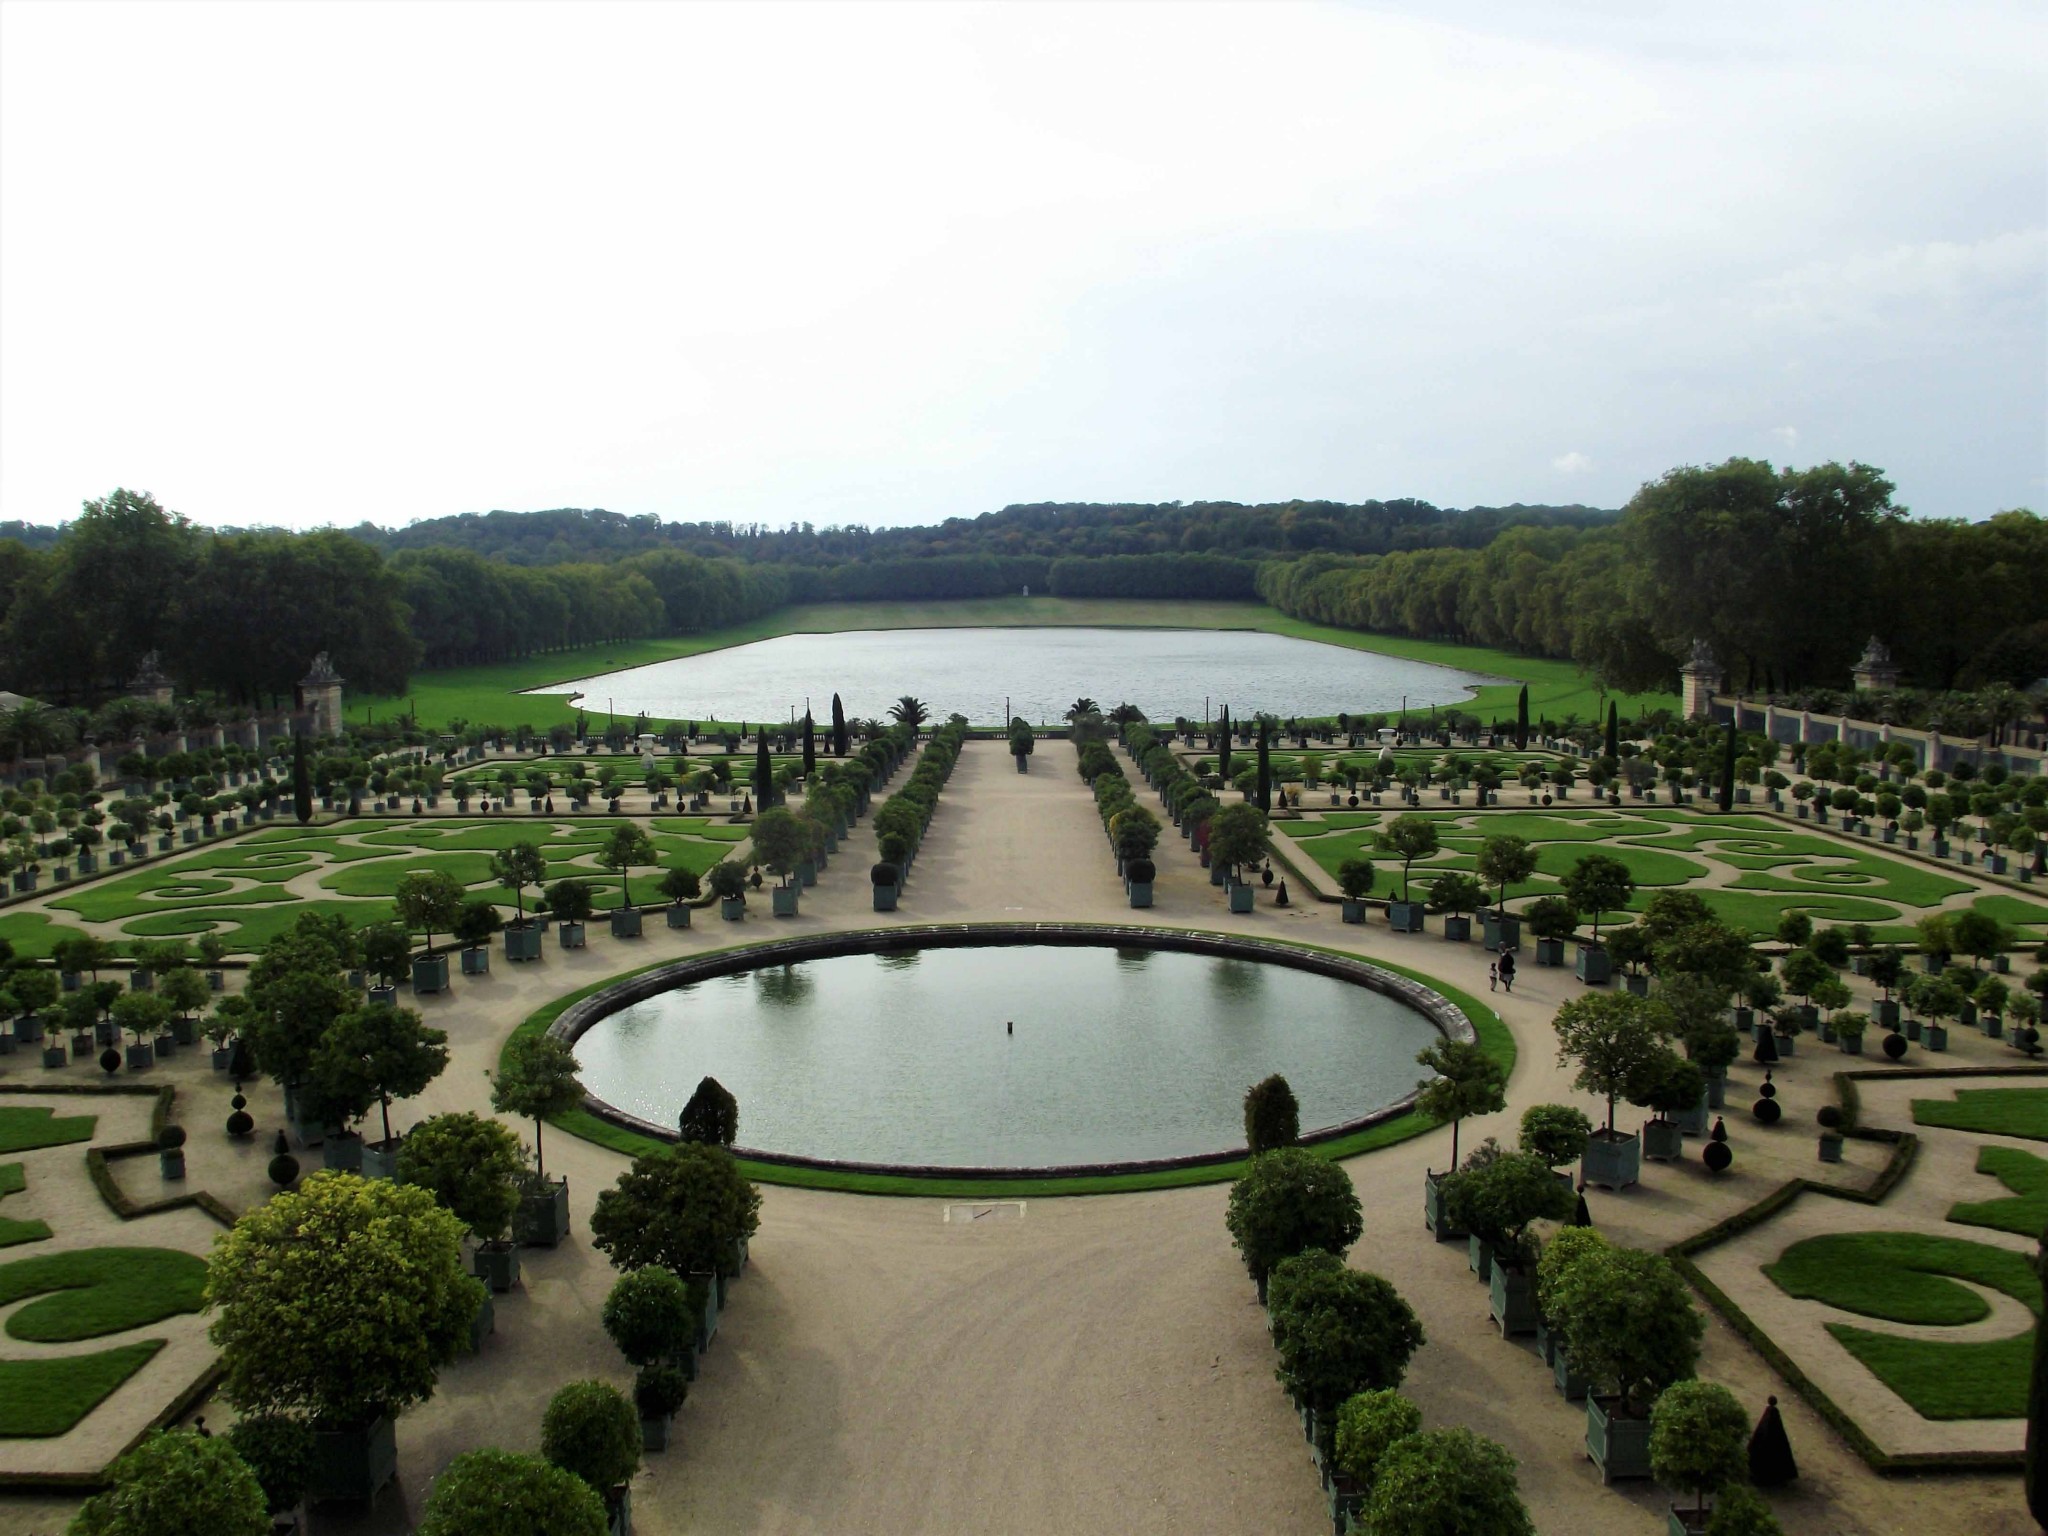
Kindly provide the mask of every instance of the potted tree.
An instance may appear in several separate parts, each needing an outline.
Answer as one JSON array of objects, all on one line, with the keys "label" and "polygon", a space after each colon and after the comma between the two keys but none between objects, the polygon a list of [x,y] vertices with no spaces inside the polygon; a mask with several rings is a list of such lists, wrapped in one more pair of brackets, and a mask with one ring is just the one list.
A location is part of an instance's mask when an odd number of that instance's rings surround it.
[{"label": "potted tree", "polygon": [[638,825],[629,822],[614,828],[599,850],[599,861],[602,867],[618,872],[621,880],[621,905],[610,914],[611,935],[615,938],[639,937],[642,933],[642,914],[630,901],[630,868],[655,863],[656,854],[652,841]]},{"label": "potted tree", "polygon": [[1457,1532],[1459,1536],[1530,1536],[1536,1528],[1519,1496],[1513,1456],[1501,1445],[1461,1427],[1413,1433],[1396,1441],[1379,1461],[1372,1487],[1360,1506],[1361,1523],[1353,1529],[1387,1532],[1418,1531]]},{"label": "potted tree", "polygon": [[268,1413],[241,1417],[229,1429],[226,1439],[257,1479],[269,1513],[270,1536],[296,1536],[302,1527],[301,1508],[312,1464],[313,1434],[303,1419],[286,1414]]},{"label": "potted tree", "polygon": [[1567,1190],[1574,1186],[1573,1175],[1564,1171],[1564,1166],[1579,1159],[1583,1155],[1591,1134],[1591,1121],[1576,1107],[1557,1104],[1536,1104],[1524,1111],[1520,1124],[1520,1144],[1523,1151],[1535,1156],[1553,1171],[1553,1175]]},{"label": "potted tree", "polygon": [[719,899],[721,919],[735,922],[745,920],[747,874],[744,866],[732,860],[723,860],[711,868],[707,882]]},{"label": "potted tree", "polygon": [[1492,912],[1486,915],[1484,925],[1484,944],[1488,950],[1513,951],[1520,945],[1520,919],[1505,912],[1506,889],[1527,881],[1536,871],[1538,855],[1536,849],[1524,838],[1510,834],[1499,834],[1485,838],[1475,862],[1475,871],[1479,879],[1496,888],[1496,903]]},{"label": "potted tree", "polygon": [[461,1223],[422,1190],[335,1173],[316,1173],[247,1212],[216,1242],[208,1260],[207,1295],[215,1314],[208,1336],[220,1352],[225,1396],[241,1413],[303,1412],[312,1427],[314,1446],[308,1492],[314,1500],[368,1500],[397,1470],[393,1417],[431,1395],[437,1373],[462,1348],[486,1290],[461,1271]]},{"label": "potted tree", "polygon": [[1389,926],[1399,932],[1421,932],[1424,928],[1424,906],[1410,899],[1410,875],[1414,861],[1435,855],[1440,846],[1435,822],[1419,814],[1408,814],[1397,818],[1375,836],[1375,845],[1402,862],[1402,895],[1388,905]]},{"label": "potted tree", "polygon": [[1492,1315],[1506,1337],[1535,1331],[1537,1316],[1527,1229],[1538,1219],[1562,1220],[1574,1213],[1575,1195],[1537,1155],[1510,1151],[1470,1171],[1461,1170],[1444,1181],[1444,1200],[1449,1221],[1468,1232],[1468,1240],[1487,1261],[1483,1266],[1490,1289]]},{"label": "potted tree", "polygon": [[667,926],[671,929],[688,929],[691,925],[692,903],[698,898],[702,887],[701,879],[694,870],[681,865],[665,870],[659,887],[660,893],[669,898],[667,912]]},{"label": "potted tree", "polygon": [[1341,1167],[1301,1147],[1283,1147],[1252,1157],[1230,1191],[1225,1222],[1263,1303],[1272,1269],[1283,1260],[1312,1248],[1340,1256],[1357,1240],[1362,1230],[1361,1207],[1351,1180]]},{"label": "potted tree", "polygon": [[594,907],[594,892],[589,882],[573,877],[567,877],[547,886],[546,895],[549,910],[555,920],[559,947],[565,949],[582,949],[586,943],[586,925]]},{"label": "potted tree", "polygon": [[1347,1529],[1363,1529],[1356,1521],[1359,1508],[1371,1491],[1388,1449],[1421,1430],[1422,1418],[1418,1407],[1394,1388],[1383,1388],[1355,1394],[1339,1408],[1335,1428],[1335,1471],[1331,1493],[1333,1523],[1341,1521]]},{"label": "potted tree", "polygon": [[426,942],[423,953],[412,961],[412,983],[415,994],[429,994],[448,990],[448,964],[446,956],[434,953],[434,932],[450,932],[464,900],[464,886],[443,870],[407,872],[396,881],[394,903],[399,920],[408,933],[415,930],[422,932]]},{"label": "potted tree", "polygon": [[785,807],[777,806],[761,813],[754,823],[752,839],[755,854],[769,871],[779,878],[772,895],[773,914],[778,917],[798,916],[800,887],[796,882],[799,865],[806,860],[809,848],[808,834],[796,815]]},{"label": "potted tree", "polygon": [[1272,1325],[1280,1382],[1305,1413],[1319,1461],[1331,1457],[1338,1408],[1359,1392],[1399,1387],[1414,1351],[1424,1342],[1423,1329],[1409,1305],[1386,1279],[1339,1264],[1297,1268],[1283,1292],[1273,1298]]},{"label": "potted tree", "polygon": [[464,975],[480,975],[489,973],[490,939],[504,927],[503,920],[495,904],[484,898],[473,898],[463,902],[458,909],[452,925],[453,936],[463,947],[461,951],[461,968]]},{"label": "potted tree", "polygon": [[1705,1326],[1681,1277],[1663,1255],[1610,1246],[1588,1249],[1569,1265],[1553,1293],[1553,1318],[1575,1365],[1602,1390],[1588,1393],[1587,1451],[1607,1483],[1617,1478],[1650,1476],[1650,1406],[1665,1388],[1693,1374]]},{"label": "potted tree", "polygon": [[1607,1124],[1590,1136],[1581,1164],[1582,1181],[1618,1190],[1639,1179],[1642,1148],[1638,1136],[1617,1132],[1614,1122],[1617,1100],[1642,1094],[1664,1069],[1671,1054],[1663,1043],[1664,1010],[1652,1001],[1625,993],[1588,995],[1569,1000],[1555,1015],[1560,1065],[1570,1060],[1579,1064],[1574,1086],[1607,1099]]},{"label": "potted tree", "polygon": [[226,1440],[190,1431],[153,1431],[109,1467],[107,1488],[86,1501],[67,1530],[96,1536],[173,1536],[202,1531],[227,1536],[263,1536],[270,1528],[264,1493],[256,1475]]},{"label": "potted tree", "polygon": [[1430,911],[1444,914],[1443,936],[1446,941],[1469,942],[1471,922],[1470,913],[1484,904],[1484,892],[1477,880],[1470,876],[1454,871],[1439,875],[1431,885],[1427,904]]},{"label": "potted tree", "polygon": [[1224,870],[1229,910],[1235,914],[1252,911],[1254,893],[1251,885],[1238,881],[1236,872],[1245,867],[1260,862],[1269,850],[1266,814],[1255,804],[1244,800],[1219,809],[1209,822],[1209,852],[1213,864]]},{"label": "potted tree", "polygon": [[1748,1445],[1752,1430],[1746,1413],[1731,1391],[1719,1384],[1695,1379],[1675,1381],[1657,1397],[1652,1410],[1649,1449],[1652,1472],[1659,1482],[1695,1496],[1692,1511],[1670,1508],[1669,1536],[1704,1536],[1708,1526],[1707,1495],[1729,1484],[1744,1482],[1748,1474]]},{"label": "potted tree", "polygon": [[147,1069],[153,1065],[164,1041],[163,1032],[169,1011],[167,1005],[153,994],[131,992],[115,997],[110,1012],[116,1026],[134,1036],[134,1042],[126,1048],[126,1065],[130,1071]]},{"label": "potted tree", "polygon": [[1568,1402],[1583,1400],[1588,1386],[1582,1373],[1571,1363],[1561,1321],[1563,1316],[1562,1287],[1569,1271],[1587,1252],[1608,1247],[1605,1236],[1590,1226],[1564,1226],[1551,1233],[1542,1243],[1536,1267],[1536,1295],[1538,1314],[1537,1346],[1539,1354],[1553,1369],[1555,1385]]},{"label": "potted tree", "polygon": [[1576,913],[1591,916],[1593,931],[1591,943],[1579,946],[1576,974],[1586,985],[1604,985],[1611,976],[1610,960],[1600,941],[1600,922],[1603,912],[1623,910],[1635,890],[1635,882],[1627,866],[1609,855],[1589,854],[1580,857],[1563,882],[1564,896]]},{"label": "potted tree", "polygon": [[873,910],[879,912],[896,910],[898,902],[900,889],[900,870],[896,864],[883,860],[872,865],[870,874]]},{"label": "potted tree", "polygon": [[1625,990],[1638,996],[1648,996],[1650,988],[1650,977],[1645,968],[1653,961],[1654,941],[1650,930],[1639,922],[1619,927],[1610,934],[1606,944],[1610,964],[1621,967]]},{"label": "potted tree", "polygon": [[642,1452],[638,1415],[632,1403],[614,1387],[598,1380],[569,1383],[553,1394],[542,1420],[542,1453],[548,1461],[581,1479],[603,1502],[615,1529],[629,1529],[629,1483],[640,1464]]},{"label": "potted tree", "polygon": [[414,1128],[397,1155],[397,1175],[400,1182],[424,1188],[463,1224],[477,1243],[473,1273],[496,1293],[508,1292],[519,1279],[518,1249],[505,1237],[520,1200],[515,1181],[525,1165],[516,1137],[498,1122],[463,1112],[432,1116]]},{"label": "potted tree", "polygon": [[540,1457],[483,1448],[456,1455],[434,1482],[419,1529],[420,1536],[503,1536],[506,1531],[545,1531],[551,1536],[602,1536],[615,1531],[603,1501],[582,1479]]},{"label": "potted tree", "polygon": [[1642,1126],[1641,1156],[1667,1162],[1683,1156],[1683,1127],[1673,1116],[1695,1112],[1705,1096],[1704,1075],[1697,1063],[1666,1049],[1654,1069],[1646,1069],[1645,1080],[1629,1100],[1652,1111],[1653,1117]]},{"label": "potted tree", "polygon": [[1344,897],[1341,906],[1342,921],[1347,924],[1362,924],[1365,920],[1366,908],[1364,898],[1370,892],[1376,875],[1375,866],[1367,859],[1354,857],[1343,861],[1338,870],[1338,881]]},{"label": "potted tree", "polygon": [[316,1118],[331,1125],[348,1125],[364,1118],[372,1106],[380,1109],[383,1136],[380,1142],[360,1145],[361,1168],[365,1176],[387,1180],[395,1175],[399,1141],[392,1132],[388,1113],[393,1099],[416,1096],[447,1066],[446,1032],[425,1027],[416,1011],[371,1003],[340,1016],[326,1029],[313,1053],[300,1099]]},{"label": "potted tree", "polygon": [[1524,914],[1529,927],[1537,939],[1535,950],[1537,964],[1541,966],[1561,966],[1564,958],[1564,942],[1576,933],[1579,915],[1570,902],[1559,896],[1543,896],[1530,903]]},{"label": "potted tree", "polygon": [[1506,1072],[1502,1065],[1475,1043],[1444,1038],[1417,1054],[1417,1062],[1435,1074],[1419,1083],[1415,1103],[1416,1112],[1434,1124],[1451,1123],[1453,1130],[1451,1158],[1444,1174],[1425,1169],[1425,1225],[1440,1242],[1467,1235],[1450,1217],[1445,1205],[1444,1185],[1448,1175],[1459,1168],[1458,1141],[1462,1119],[1468,1115],[1494,1113],[1505,1107]]},{"label": "potted tree", "polygon": [[1153,897],[1153,881],[1156,875],[1156,867],[1149,857],[1140,856],[1125,862],[1125,877],[1129,905],[1133,908],[1151,908]]},{"label": "potted tree", "polygon": [[566,1042],[546,1034],[517,1035],[506,1048],[492,1093],[493,1110],[533,1120],[535,1132],[535,1169],[519,1178],[521,1199],[514,1218],[514,1235],[521,1244],[554,1248],[568,1231],[569,1214],[566,1178],[550,1181],[545,1174],[542,1138],[544,1121],[580,1108],[584,1097],[573,1050]]},{"label": "potted tree", "polygon": [[546,876],[546,858],[541,843],[524,840],[494,853],[491,860],[491,870],[498,883],[515,894],[515,922],[505,930],[505,951],[509,961],[537,960],[541,957],[542,934],[538,925],[529,925],[523,902],[523,889],[539,884]]},{"label": "potted tree", "polygon": [[680,1364],[693,1350],[696,1331],[687,1289],[682,1279],[659,1265],[649,1265],[627,1272],[614,1283],[600,1314],[606,1332],[628,1361],[639,1369],[634,1391],[644,1451],[665,1450],[673,1416],[687,1393],[687,1374]]}]

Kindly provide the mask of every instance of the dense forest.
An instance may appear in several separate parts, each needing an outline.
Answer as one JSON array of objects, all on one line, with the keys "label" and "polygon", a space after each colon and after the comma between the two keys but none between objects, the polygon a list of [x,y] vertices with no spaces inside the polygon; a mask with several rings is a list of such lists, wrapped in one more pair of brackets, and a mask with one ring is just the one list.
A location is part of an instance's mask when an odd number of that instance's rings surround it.
[{"label": "dense forest", "polygon": [[796,603],[836,600],[913,601],[1033,592],[1059,596],[1258,600],[1316,622],[1575,660],[1604,682],[1630,690],[1670,686],[1694,638],[1708,639],[1740,685],[1754,690],[1840,687],[1868,635],[1886,638],[1911,682],[1934,689],[2028,682],[2048,671],[2048,529],[2032,512],[2003,512],[1982,523],[1913,520],[1895,506],[1883,475],[1861,464],[1792,471],[1738,459],[1716,467],[1678,469],[1642,490],[1620,514],[1581,507],[1436,508],[1422,502],[1024,506],[920,528],[767,528],[569,510],[440,518],[399,530],[207,530],[138,493],[118,490],[60,528],[0,533],[0,687],[69,706],[119,696],[152,650],[184,694],[211,694],[238,708],[283,704],[314,652],[327,651],[354,690],[400,694],[415,668],[493,662],[599,642],[722,629]]}]

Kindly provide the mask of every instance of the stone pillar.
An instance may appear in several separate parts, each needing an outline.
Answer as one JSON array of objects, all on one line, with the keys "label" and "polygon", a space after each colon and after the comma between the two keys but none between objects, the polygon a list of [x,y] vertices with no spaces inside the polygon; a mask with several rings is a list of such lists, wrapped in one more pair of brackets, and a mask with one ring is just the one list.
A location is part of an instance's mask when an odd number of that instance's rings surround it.
[{"label": "stone pillar", "polygon": [[1813,721],[1811,713],[1807,711],[1801,711],[1799,717],[1799,727],[1798,742],[1810,745],[1813,741]]},{"label": "stone pillar", "polygon": [[1944,766],[1942,762],[1943,744],[1939,731],[1929,731],[1927,738],[1927,756],[1923,769],[1938,769]]},{"label": "stone pillar", "polygon": [[1767,702],[1764,709],[1764,720],[1763,733],[1769,740],[1777,741],[1778,711],[1775,703]]},{"label": "stone pillar", "polygon": [[342,686],[344,680],[333,668],[326,652],[321,652],[315,657],[308,675],[298,684],[299,706],[309,714],[309,734],[315,736],[340,734],[343,724]]},{"label": "stone pillar", "polygon": [[1887,647],[1874,635],[1868,640],[1865,651],[1852,672],[1852,682],[1855,689],[1864,692],[1878,692],[1895,690],[1900,680],[1900,670],[1892,660]]},{"label": "stone pillar", "polygon": [[1845,714],[1839,717],[1837,724],[1837,740],[1844,745],[1852,745],[1850,718]]},{"label": "stone pillar", "polygon": [[1710,719],[1712,715],[1712,700],[1722,685],[1723,674],[1706,641],[1695,639],[1689,661],[1680,669],[1682,712],[1687,719]]}]

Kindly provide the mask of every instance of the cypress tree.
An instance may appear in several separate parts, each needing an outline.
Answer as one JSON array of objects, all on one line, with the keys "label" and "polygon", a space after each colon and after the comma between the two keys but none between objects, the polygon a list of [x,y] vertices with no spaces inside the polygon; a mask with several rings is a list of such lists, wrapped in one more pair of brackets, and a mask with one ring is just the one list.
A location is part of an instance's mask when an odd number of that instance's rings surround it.
[{"label": "cypress tree", "polygon": [[1260,717],[1257,741],[1257,768],[1256,801],[1262,811],[1271,812],[1268,728],[1266,720]]},{"label": "cypress tree", "polygon": [[1618,706],[1611,700],[1608,705],[1605,744],[1605,755],[1611,759],[1618,759]]},{"label": "cypress tree", "polygon": [[815,743],[815,729],[811,714],[807,711],[803,719],[803,735],[802,754],[803,770],[807,787],[815,771],[816,762]]},{"label": "cypress tree", "polygon": [[730,1147],[736,1141],[738,1125],[738,1107],[735,1097],[713,1077],[705,1076],[679,1116],[679,1130],[682,1141]]},{"label": "cypress tree", "polygon": [[1525,683],[1519,691],[1517,709],[1517,727],[1516,738],[1518,751],[1526,751],[1528,746],[1529,724],[1529,697],[1527,685]]},{"label": "cypress tree", "polygon": [[310,822],[312,815],[312,790],[304,737],[294,737],[293,752],[293,803],[295,818],[302,825]]},{"label": "cypress tree", "polygon": [[[2029,1385],[2026,1433],[2024,1445],[2024,1486],[2029,1513],[2044,1529],[2048,1529],[2048,1477],[2043,1476],[2041,1462],[2044,1451],[2042,1440],[2044,1416],[2048,1416],[2048,1328],[2036,1328]],[[2048,1295],[2048,1232],[2044,1232],[2035,1260],[2036,1271],[2043,1277],[2044,1295]]]},{"label": "cypress tree", "polygon": [[1230,778],[1231,756],[1231,720],[1227,703],[1221,710],[1220,725],[1219,772],[1226,784]]},{"label": "cypress tree", "polygon": [[1718,802],[1720,811],[1725,814],[1732,811],[1734,796],[1734,783],[1737,739],[1735,722],[1732,715],[1727,727],[1724,748]]},{"label": "cypress tree", "polygon": [[766,810],[774,804],[774,794],[771,759],[765,724],[757,731],[757,749],[754,773],[754,797],[757,812]]},{"label": "cypress tree", "polygon": [[1296,1144],[1299,1134],[1299,1112],[1297,1100],[1284,1076],[1275,1074],[1247,1089],[1243,1104],[1244,1121],[1247,1145],[1252,1155]]},{"label": "cypress tree", "polygon": [[839,695],[835,692],[832,698],[832,727],[833,755],[842,758],[848,754],[848,734],[844,711]]}]

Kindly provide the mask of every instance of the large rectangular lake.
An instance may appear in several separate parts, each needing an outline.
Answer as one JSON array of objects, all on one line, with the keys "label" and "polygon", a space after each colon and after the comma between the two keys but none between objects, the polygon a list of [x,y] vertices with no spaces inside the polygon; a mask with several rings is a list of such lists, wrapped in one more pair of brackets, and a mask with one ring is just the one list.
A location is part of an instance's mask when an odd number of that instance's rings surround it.
[{"label": "large rectangular lake", "polygon": [[1003,723],[1006,709],[1035,723],[1058,724],[1076,699],[1090,697],[1105,711],[1125,701],[1136,705],[1151,719],[1203,718],[1205,698],[1212,713],[1227,704],[1240,719],[1261,710],[1280,716],[1368,715],[1461,703],[1490,678],[1452,668],[1254,631],[1060,627],[902,629],[792,635],[557,684],[532,692],[580,694],[585,708],[666,719],[707,721],[786,720],[809,704],[819,722],[828,721],[831,696],[837,692],[850,719],[885,718],[888,706],[905,694],[916,696],[939,721],[956,711],[977,724]]}]

